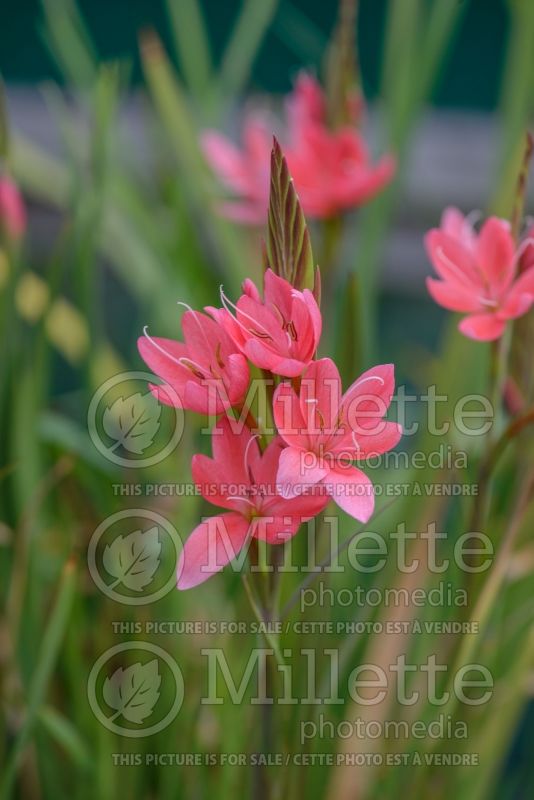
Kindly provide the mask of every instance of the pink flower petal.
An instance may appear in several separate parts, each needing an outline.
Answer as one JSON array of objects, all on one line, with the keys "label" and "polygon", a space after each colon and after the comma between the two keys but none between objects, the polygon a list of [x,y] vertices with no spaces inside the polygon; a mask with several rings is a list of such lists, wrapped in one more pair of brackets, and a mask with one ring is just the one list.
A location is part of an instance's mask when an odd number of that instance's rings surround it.
[{"label": "pink flower petal", "polygon": [[249,528],[249,521],[239,514],[231,512],[223,515],[208,518],[197,526],[186,541],[177,566],[178,588],[182,590],[192,588],[204,582],[233,560],[243,547],[246,541]]},{"label": "pink flower petal", "polygon": [[492,341],[498,339],[504,332],[506,325],[505,321],[499,319],[496,314],[486,313],[488,314],[473,314],[466,317],[459,323],[459,331],[469,338],[481,341]]},{"label": "pink flower petal", "polygon": [[482,280],[471,252],[460,242],[438,229],[434,229],[425,235],[425,244],[429,258],[439,276],[445,281],[452,284],[457,284],[465,288],[480,291],[483,287]]},{"label": "pink flower petal", "polygon": [[250,381],[250,371],[246,359],[241,354],[235,353],[228,357],[225,368],[225,372],[227,376],[228,381],[227,391],[231,406],[237,406],[245,399]]},{"label": "pink flower petal", "polygon": [[188,380],[192,377],[192,373],[186,367],[179,363],[180,358],[188,358],[188,350],[183,343],[164,338],[143,336],[139,338],[137,343],[139,353],[146,364],[158,377],[167,382],[177,384],[183,388]]},{"label": "pink flower petal", "polygon": [[330,498],[323,484],[317,483],[310,487],[305,493],[290,499],[286,499],[279,495],[269,502],[265,509],[265,513],[272,513],[274,516],[293,517],[297,525],[306,522],[322,512],[329,502]]},{"label": "pink flower petal", "polygon": [[504,220],[491,216],[483,225],[478,237],[477,252],[477,260],[481,271],[486,278],[490,286],[500,289],[507,287],[513,278],[515,263],[515,244],[510,229],[510,224]]},{"label": "pink flower petal", "polygon": [[257,439],[253,437],[248,427],[242,422],[235,420],[231,421],[228,417],[222,417],[212,429],[212,447],[213,457],[219,466],[221,482],[226,482],[226,476],[231,475],[233,480],[249,484],[251,476],[251,470],[254,474],[261,456]]},{"label": "pink flower petal", "polygon": [[341,401],[341,381],[338,369],[332,360],[327,357],[310,363],[301,381],[300,394],[300,403],[301,413],[306,423],[306,428],[309,433],[316,435],[323,432],[328,435],[335,427]]},{"label": "pink flower petal", "polygon": [[519,294],[529,294],[534,297],[534,266],[525,271],[519,276],[510,289],[510,295]]},{"label": "pink flower petal", "polygon": [[224,136],[215,131],[206,131],[202,136],[201,142],[204,153],[213,170],[218,173],[222,181],[229,187],[239,192],[248,189],[248,178],[243,157],[237,147]]},{"label": "pink flower petal", "polygon": [[384,157],[375,165],[369,164],[354,174],[346,177],[335,186],[337,199],[341,208],[357,207],[369,201],[393,180],[396,169],[396,160],[390,155]]},{"label": "pink flower petal", "polygon": [[441,219],[441,230],[448,235],[464,244],[468,248],[472,247],[476,239],[472,226],[468,220],[461,211],[454,207],[450,206],[444,210]]},{"label": "pink flower petal", "polygon": [[189,380],[185,385],[183,397],[184,397],[184,407],[194,412],[211,416],[216,416],[220,414],[231,405],[229,401],[226,389],[222,381],[211,380]]},{"label": "pink flower petal", "polygon": [[370,433],[368,429],[362,431],[351,431],[351,435],[345,436],[333,450],[337,456],[345,453],[348,458],[363,459],[378,456],[396,447],[403,433],[402,428],[398,423],[384,420],[378,420]]},{"label": "pink flower petal", "polygon": [[316,348],[321,336],[322,328],[322,316],[318,304],[312,292],[308,289],[304,289],[303,293],[303,297],[308,307],[313,326],[316,343]]},{"label": "pink flower petal", "polygon": [[306,492],[328,474],[328,467],[320,463],[318,458],[313,453],[291,447],[283,449],[280,456],[277,478],[277,483],[281,496],[288,499],[300,496]]},{"label": "pink flower petal", "polygon": [[516,292],[509,295],[497,313],[498,318],[505,320],[515,319],[522,316],[529,311],[534,302],[534,296],[526,293],[520,294]]},{"label": "pink flower petal", "polygon": [[15,182],[8,177],[0,175],[0,231],[4,228],[7,234],[14,240],[18,240],[24,235],[27,225],[27,217],[26,208],[20,192]]},{"label": "pink flower petal", "polygon": [[217,345],[219,342],[221,347],[232,348],[225,331],[210,317],[197,311],[187,310],[182,317],[182,329],[189,356],[192,361],[208,366],[214,358]]},{"label": "pink flower petal", "polygon": [[373,485],[369,478],[360,470],[354,467],[349,467],[342,470],[332,470],[324,480],[325,485],[335,503],[348,514],[361,522],[366,523],[373,514],[375,503]]},{"label": "pink flower petal", "polygon": [[454,284],[443,281],[437,280],[427,277],[426,283],[429,293],[437,304],[449,310],[459,312],[473,312],[481,310],[481,304],[479,300],[479,293],[470,289],[465,288],[458,284]]},{"label": "pink flower petal", "polygon": [[166,383],[158,385],[149,383],[149,390],[158,401],[163,404],[171,407],[183,409],[185,405],[184,397],[185,393],[185,383],[183,387],[179,387]]},{"label": "pink flower petal", "polygon": [[277,307],[286,320],[290,318],[292,303],[292,294],[295,290],[288,281],[276,275],[271,269],[267,269],[264,275],[264,291],[265,305],[268,307],[272,305]]},{"label": "pink flower petal", "polygon": [[301,361],[291,358],[282,356],[257,339],[251,338],[243,345],[243,350],[251,362],[260,368],[268,370],[278,375],[285,377],[296,377],[302,373],[306,365]]},{"label": "pink flower petal", "polygon": [[[244,481],[242,471],[238,465],[226,464],[222,475],[221,464],[215,460],[202,454],[195,454],[192,459],[191,470],[193,479],[207,503],[244,514],[250,509],[246,492],[249,488],[249,480]],[[225,487],[237,487],[230,497],[228,490],[224,491]],[[243,496],[243,500],[235,499]]]},{"label": "pink flower petal", "polygon": [[364,429],[371,429],[376,426],[377,421],[382,420],[391,402],[395,387],[394,365],[389,364],[375,366],[362,374],[345,393],[342,399],[343,419],[348,425],[350,429],[360,432]]},{"label": "pink flower petal", "polygon": [[287,444],[302,448],[307,449],[308,445],[308,438],[306,435],[306,423],[300,409],[300,402],[298,397],[291,385],[287,383],[281,383],[275,391],[273,399],[273,413],[276,426],[281,436]]},{"label": "pink flower petal", "polygon": [[283,544],[295,535],[303,521],[294,516],[284,515],[278,516],[273,515],[264,517],[258,517],[253,520],[253,537],[274,545]]}]

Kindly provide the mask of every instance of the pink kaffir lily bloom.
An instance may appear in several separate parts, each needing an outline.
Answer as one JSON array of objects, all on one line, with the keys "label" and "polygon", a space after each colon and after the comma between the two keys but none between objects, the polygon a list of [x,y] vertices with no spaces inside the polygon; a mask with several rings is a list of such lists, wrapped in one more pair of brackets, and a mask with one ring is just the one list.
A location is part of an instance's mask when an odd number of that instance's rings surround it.
[{"label": "pink kaffir lily bloom", "polygon": [[475,340],[488,341],[497,339],[502,335],[509,320],[520,317],[528,311],[534,302],[534,261],[528,262],[518,278],[517,273],[521,257],[526,255],[530,240],[526,240],[517,250],[509,222],[496,217],[489,217],[478,232],[474,229],[472,222],[455,208],[447,208],[443,214],[440,228],[431,230],[425,237],[426,250],[440,280],[428,277],[426,282],[429,293],[438,304],[449,310],[468,314],[460,321],[459,328],[464,335]]},{"label": "pink kaffir lily bloom", "polygon": [[293,377],[300,375],[314,357],[321,336],[322,322],[321,313],[312,292],[307,289],[298,292],[291,284],[268,269],[264,276],[264,300],[260,295],[254,283],[249,278],[243,282],[243,294],[234,306],[221,290],[221,297],[224,309],[208,309],[217,322],[224,328],[239,348],[254,365],[278,375]]},{"label": "pink kaffir lily bloom", "polygon": [[150,390],[162,403],[206,414],[216,415],[231,407],[240,407],[248,389],[250,375],[247,362],[225,330],[211,318],[197,311],[189,310],[183,314],[182,325],[185,343],[163,338],[154,338],[146,334],[138,340],[139,353],[151,370],[165,382],[161,385],[150,385]]},{"label": "pink kaffir lily bloom", "polygon": [[257,439],[246,426],[236,427],[236,423],[223,416],[218,422],[212,433],[213,458],[198,454],[193,457],[192,472],[195,483],[207,501],[229,511],[205,520],[196,527],[185,543],[177,569],[179,590],[191,588],[205,581],[231,561],[255,538],[265,541],[272,545],[284,543],[296,533],[301,523],[308,521],[324,509],[330,498],[318,492],[290,500],[282,498],[276,491],[276,477],[283,443],[279,436],[270,443],[262,454]]},{"label": "pink kaffir lily bloom", "polygon": [[[286,102],[287,130],[287,142],[284,149],[287,162],[305,215],[312,218],[327,218],[368,201],[392,179],[395,169],[395,160],[390,156],[385,156],[376,165],[372,162],[363,138],[354,126],[346,126],[334,131],[328,129],[324,91],[311,75],[301,74]],[[203,135],[202,144],[207,160],[226,186],[237,194],[239,200],[223,204],[222,211],[225,215],[245,223],[263,223],[268,208],[270,185],[269,169],[272,140],[265,122],[256,115],[248,115],[244,121],[243,150],[239,149],[218,132],[208,131]]]},{"label": "pink kaffir lily bloom", "polygon": [[8,237],[14,240],[20,239],[23,235],[26,229],[27,223],[27,218],[25,206],[19,190],[16,184],[8,176],[0,176],[0,230],[4,229]]},{"label": "pink kaffir lily bloom", "polygon": [[[324,93],[318,82],[310,75],[303,73],[298,78],[294,91],[287,101],[289,125],[289,141],[284,153],[304,211],[307,216],[321,219],[330,217],[342,211],[359,206],[368,201],[390,182],[395,172],[395,160],[390,156],[385,156],[377,164],[373,164],[363,137],[353,126],[346,125],[336,130],[330,130],[327,123],[326,100]],[[355,118],[360,115],[359,108],[354,104]]]},{"label": "pink kaffir lily bloom", "polygon": [[342,395],[341,380],[337,368],[331,359],[325,358],[311,363],[302,379],[299,396],[288,382],[278,386],[273,399],[274,418],[280,434],[288,446],[281,454],[277,480],[285,497],[293,497],[317,484],[322,484],[337,504],[350,515],[364,523],[368,521],[374,510],[374,494],[372,481],[351,462],[384,453],[396,446],[402,434],[400,425],[383,419],[390,404],[394,389],[394,365],[381,365],[368,370]]}]

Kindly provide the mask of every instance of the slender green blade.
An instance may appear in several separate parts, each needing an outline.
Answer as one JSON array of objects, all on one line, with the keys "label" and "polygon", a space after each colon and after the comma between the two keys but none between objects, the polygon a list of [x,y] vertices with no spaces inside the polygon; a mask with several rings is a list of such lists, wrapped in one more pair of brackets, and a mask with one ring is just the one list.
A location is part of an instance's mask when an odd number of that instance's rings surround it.
[{"label": "slender green blade", "polygon": [[67,625],[74,597],[76,584],[76,571],[73,562],[69,561],[64,567],[55,604],[45,631],[37,659],[35,671],[32,677],[28,691],[28,700],[26,716],[17,736],[4,771],[0,794],[3,800],[7,800],[12,794],[16,773],[26,746],[32,735],[40,710],[45,698],[47,688],[52,674]]},{"label": "slender green blade", "polygon": [[175,46],[186,85],[195,96],[202,97],[209,88],[212,77],[212,69],[210,49],[206,28],[201,8],[198,0],[166,0],[166,5],[174,38]]},{"label": "slender green blade", "polygon": [[224,53],[220,70],[220,87],[223,95],[239,95],[243,89],[250,74],[251,69],[265,35],[275,15],[279,0],[264,0],[260,3],[255,0],[245,0],[231,38]]}]

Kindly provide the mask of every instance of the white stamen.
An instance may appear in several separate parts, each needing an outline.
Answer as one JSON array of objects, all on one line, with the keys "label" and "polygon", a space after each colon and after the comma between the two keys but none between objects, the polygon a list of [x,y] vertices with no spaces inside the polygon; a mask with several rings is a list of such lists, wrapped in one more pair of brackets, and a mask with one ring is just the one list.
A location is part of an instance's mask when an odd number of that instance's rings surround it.
[{"label": "white stamen", "polygon": [[191,306],[188,304],[182,301],[177,301],[177,305],[178,305],[182,306],[193,313],[195,313]]},{"label": "white stamen", "polygon": [[373,375],[374,376],[369,376],[362,378],[356,382],[352,388],[354,389],[359,386],[366,382],[375,380],[379,381],[381,385],[385,385],[385,381],[379,376]]},{"label": "white stamen", "polygon": [[239,496],[233,496],[231,495],[226,497],[226,500],[239,501],[244,502],[248,504],[255,509],[255,505],[250,499]]},{"label": "white stamen", "polygon": [[253,434],[247,443],[245,450],[244,457],[244,465],[246,473],[251,476],[251,472],[249,470],[248,460],[249,450],[251,445],[254,440],[259,438],[261,434]]},{"label": "white stamen", "polygon": [[[265,327],[260,323],[241,309],[238,308],[224,293],[223,287],[221,284],[220,293],[221,301],[225,309],[245,332],[250,335],[251,331],[244,326],[237,317],[237,313],[249,320],[256,329],[259,329],[271,339],[272,337]],[[228,306],[236,310],[234,315]]]},{"label": "white stamen", "polygon": [[351,436],[355,449],[357,450],[361,450],[361,447],[358,442],[356,438],[355,433],[354,431],[351,432]]},{"label": "white stamen", "polygon": [[491,308],[495,308],[498,307],[498,301],[494,300],[480,296],[477,299],[480,304]]},{"label": "white stamen", "polygon": [[145,338],[160,352],[167,358],[168,358],[172,361],[179,366],[183,366],[180,358],[175,358],[172,354],[168,352],[151,337],[148,333],[148,326],[144,326],[143,331]]},{"label": "white stamen", "polygon": [[204,327],[198,318],[198,313],[190,306],[186,303],[182,301],[177,301],[177,304],[184,307],[193,314],[193,317],[200,330],[209,352],[213,352],[213,344],[209,340]]},{"label": "white stamen", "polygon": [[196,370],[202,374],[205,380],[205,374],[206,370],[200,365],[187,356],[181,357],[178,361],[182,367],[190,370],[191,364]]}]

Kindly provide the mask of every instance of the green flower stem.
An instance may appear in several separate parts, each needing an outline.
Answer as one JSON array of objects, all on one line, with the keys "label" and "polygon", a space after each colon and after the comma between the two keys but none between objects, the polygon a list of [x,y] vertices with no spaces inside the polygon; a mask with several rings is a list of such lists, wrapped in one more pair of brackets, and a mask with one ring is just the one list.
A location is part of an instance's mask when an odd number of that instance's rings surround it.
[{"label": "green flower stem", "polygon": [[0,790],[1,800],[8,800],[12,795],[18,767],[38,719],[41,708],[45,700],[46,692],[63,639],[74,600],[76,581],[76,572],[74,562],[69,560],[63,569],[56,601],[43,637],[36,663],[36,667],[30,682],[27,696],[28,700],[25,719],[19,731],[5,768]]}]

